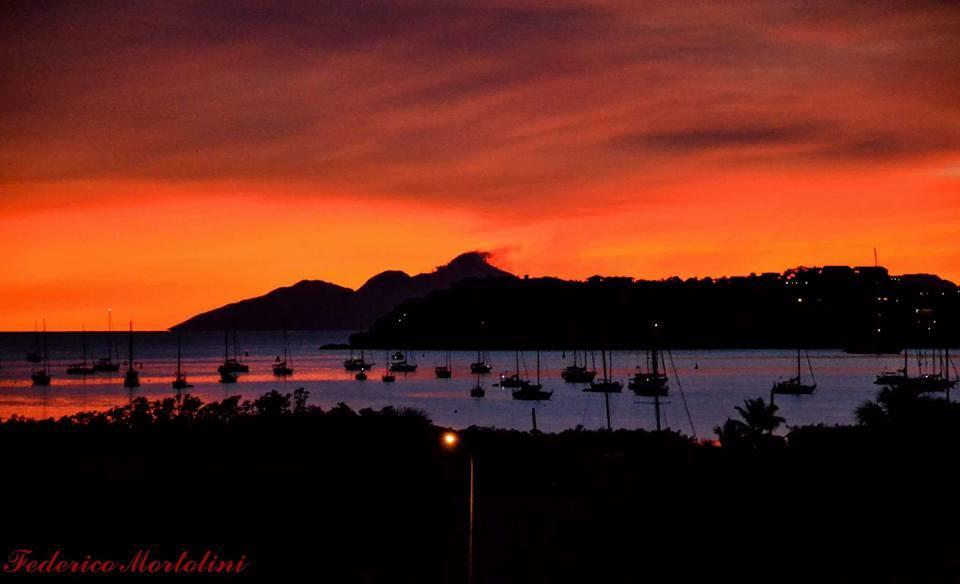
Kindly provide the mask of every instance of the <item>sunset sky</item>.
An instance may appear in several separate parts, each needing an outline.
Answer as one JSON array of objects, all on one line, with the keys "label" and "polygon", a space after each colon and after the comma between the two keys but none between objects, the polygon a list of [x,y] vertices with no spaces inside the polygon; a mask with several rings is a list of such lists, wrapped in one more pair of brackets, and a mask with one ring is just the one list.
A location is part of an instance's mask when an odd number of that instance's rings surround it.
[{"label": "sunset sky", "polygon": [[0,276],[0,330],[29,330],[44,316],[51,329],[103,328],[108,306],[117,322],[132,318],[139,329],[164,329],[200,311],[309,278],[355,287],[380,270],[427,271],[466,250],[491,250],[494,264],[521,274],[583,278],[597,273],[649,278],[729,275],[825,264],[873,264],[873,247],[892,272],[930,272],[960,282],[960,2],[811,2],[430,1],[204,2],[28,2],[5,2],[0,23],[0,239],[5,267]]}]

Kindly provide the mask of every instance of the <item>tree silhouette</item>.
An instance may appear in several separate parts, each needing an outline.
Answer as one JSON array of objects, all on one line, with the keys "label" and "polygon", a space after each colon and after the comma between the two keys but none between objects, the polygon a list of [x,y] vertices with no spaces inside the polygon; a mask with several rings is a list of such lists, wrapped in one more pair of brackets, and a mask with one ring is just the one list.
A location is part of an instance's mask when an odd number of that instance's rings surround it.
[{"label": "tree silhouette", "polygon": [[742,420],[728,418],[723,425],[713,429],[724,447],[737,447],[760,448],[782,443],[783,439],[773,435],[775,430],[785,423],[785,419],[777,414],[779,407],[772,403],[768,403],[762,398],[744,400],[744,405],[735,407]]}]

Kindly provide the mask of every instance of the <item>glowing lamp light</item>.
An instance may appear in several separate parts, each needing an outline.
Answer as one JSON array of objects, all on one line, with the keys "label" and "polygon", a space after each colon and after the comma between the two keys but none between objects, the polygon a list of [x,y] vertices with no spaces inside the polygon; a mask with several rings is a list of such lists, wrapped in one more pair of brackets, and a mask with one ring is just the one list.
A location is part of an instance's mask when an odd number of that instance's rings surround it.
[{"label": "glowing lamp light", "polygon": [[451,432],[447,432],[443,434],[442,439],[444,445],[451,448],[455,446],[459,439],[456,433]]}]

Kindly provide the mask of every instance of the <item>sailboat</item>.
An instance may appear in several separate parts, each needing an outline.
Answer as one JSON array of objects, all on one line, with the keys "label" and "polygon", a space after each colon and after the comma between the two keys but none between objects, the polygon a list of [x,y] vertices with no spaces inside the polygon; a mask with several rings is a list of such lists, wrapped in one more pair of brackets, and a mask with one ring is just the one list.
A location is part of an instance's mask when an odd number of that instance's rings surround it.
[{"label": "sailboat", "polygon": [[795,395],[808,395],[813,393],[817,387],[811,362],[808,354],[806,354],[806,359],[812,383],[808,384],[804,384],[802,378],[802,357],[805,352],[798,348],[796,363],[797,363],[796,376],[789,379],[775,382],[772,388],[772,394]]},{"label": "sailboat", "polygon": [[218,373],[245,373],[249,372],[249,366],[239,361],[238,354],[238,340],[236,331],[235,330],[233,340],[234,350],[233,357],[229,357],[229,339],[227,331],[225,329],[224,334],[225,347],[224,362],[218,368]]},{"label": "sailboat", "polygon": [[515,351],[515,372],[511,375],[508,376],[506,372],[502,373],[500,376],[499,386],[503,388],[519,388],[529,384],[530,382],[520,376],[520,364],[519,351]]},{"label": "sailboat", "polygon": [[447,351],[445,357],[445,364],[440,366],[435,367],[435,374],[437,378],[444,379],[448,379],[452,377],[451,358],[450,351]]},{"label": "sailboat", "polygon": [[589,383],[593,381],[597,373],[595,369],[588,369],[586,361],[586,351],[583,352],[583,365],[579,365],[577,349],[573,350],[573,363],[564,368],[561,374],[561,378],[568,383]]},{"label": "sailboat", "polygon": [[[391,372],[393,368],[389,368],[382,376],[382,382],[387,383],[392,383],[396,381],[395,376]],[[389,349],[385,358],[388,363],[390,360]]]},{"label": "sailboat", "polygon": [[95,369],[87,364],[86,337],[85,326],[81,334],[82,348],[82,362],[78,363],[69,364],[66,370],[66,374],[77,375],[86,375],[96,373]]},{"label": "sailboat", "polygon": [[402,351],[398,351],[391,356],[391,361],[389,367],[390,372],[403,372],[401,373],[415,372],[417,368],[417,364],[408,361],[405,354]]},{"label": "sailboat", "polygon": [[115,361],[114,358],[115,349],[114,344],[114,337],[112,331],[112,310],[108,310],[107,348],[108,348],[107,357],[97,359],[93,364],[93,369],[97,372],[118,372],[120,367],[119,358]]},{"label": "sailboat", "polygon": [[601,350],[602,364],[602,378],[598,381],[591,382],[583,391],[587,392],[610,393],[618,393],[622,392],[623,386],[621,382],[611,380],[612,367],[612,355],[611,353],[609,367],[607,356],[605,350]]},{"label": "sailboat", "polygon": [[523,385],[512,391],[512,398],[516,400],[534,401],[549,400],[552,396],[553,391],[547,390],[543,390],[540,380],[540,352],[538,349],[536,358],[537,381],[535,384],[525,381]]},{"label": "sailboat", "polygon": [[480,374],[477,374],[476,379],[474,386],[470,389],[470,396],[473,398],[483,398],[485,395],[485,390],[481,383]]},{"label": "sailboat", "polygon": [[185,375],[182,371],[181,367],[182,349],[181,337],[178,332],[177,339],[177,369],[175,379],[172,383],[172,387],[177,390],[187,389],[193,387],[187,380]]},{"label": "sailboat", "polygon": [[50,386],[52,377],[49,372],[49,364],[47,340],[45,319],[43,325],[43,332],[41,338],[40,352],[41,360],[41,368],[31,372],[31,379],[34,386]]},{"label": "sailboat", "polygon": [[490,362],[489,355],[478,350],[477,353],[477,360],[470,365],[471,374],[489,374],[492,370],[492,366]]},{"label": "sailboat", "polygon": [[636,372],[628,382],[628,386],[637,396],[654,397],[664,397],[669,393],[668,379],[665,373],[666,367],[662,351],[654,347],[647,352],[647,365],[645,369],[638,366]]},{"label": "sailboat", "polygon": [[129,341],[128,364],[128,368],[124,375],[123,385],[125,388],[132,389],[140,386],[139,374],[135,367],[134,361],[133,344],[133,336],[132,321],[130,321],[129,330]]},{"label": "sailboat", "polygon": [[350,357],[343,362],[346,371],[363,371],[371,369],[374,363],[366,363],[364,356],[364,351],[361,347],[359,357],[354,356],[354,350],[351,346],[350,353]]},{"label": "sailboat", "polygon": [[876,384],[908,389],[917,393],[935,393],[948,391],[957,385],[959,379],[951,379],[950,372],[952,362],[948,348],[933,350],[930,356],[933,362],[933,366],[930,372],[925,373],[923,369],[924,354],[918,349],[916,353],[918,374],[910,377],[908,370],[909,352],[904,351],[904,367],[893,372],[882,372],[875,381]]},{"label": "sailboat", "polygon": [[289,364],[287,333],[285,329],[282,334],[282,353],[283,357],[282,362],[279,355],[278,355],[272,367],[273,373],[276,376],[288,376],[293,374],[293,370]]}]

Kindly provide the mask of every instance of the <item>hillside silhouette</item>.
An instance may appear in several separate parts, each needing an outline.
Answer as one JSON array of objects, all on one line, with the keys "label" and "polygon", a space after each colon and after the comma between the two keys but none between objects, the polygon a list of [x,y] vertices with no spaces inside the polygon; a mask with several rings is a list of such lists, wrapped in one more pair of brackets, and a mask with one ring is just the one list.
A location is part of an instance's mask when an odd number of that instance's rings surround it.
[{"label": "hillside silhouette", "polygon": [[827,266],[740,277],[650,281],[596,276],[585,281],[568,281],[552,278],[474,280],[457,283],[448,289],[404,302],[350,341],[357,346],[382,347],[487,349],[536,348],[540,349],[673,347],[700,348],[841,347],[857,352],[894,352],[903,348],[959,342],[960,292],[955,284],[930,274],[890,276],[884,267]]},{"label": "hillside silhouette", "polygon": [[200,314],[172,327],[173,330],[276,330],[285,329],[312,330],[354,330],[367,327],[377,318],[407,299],[421,296],[467,279],[495,277],[513,277],[509,273],[492,266],[488,261],[489,255],[482,252],[469,252],[460,255],[432,272],[411,276],[401,271],[386,271],[372,277],[356,291],[324,281],[305,280],[291,286],[276,289],[262,296],[237,302]]}]

